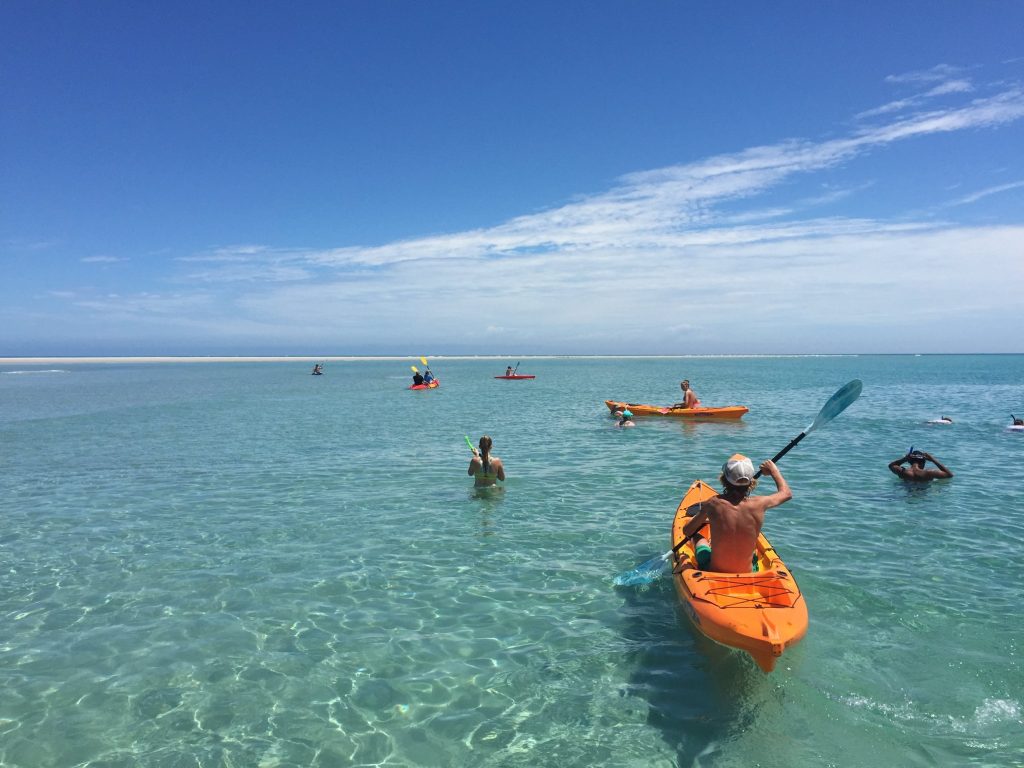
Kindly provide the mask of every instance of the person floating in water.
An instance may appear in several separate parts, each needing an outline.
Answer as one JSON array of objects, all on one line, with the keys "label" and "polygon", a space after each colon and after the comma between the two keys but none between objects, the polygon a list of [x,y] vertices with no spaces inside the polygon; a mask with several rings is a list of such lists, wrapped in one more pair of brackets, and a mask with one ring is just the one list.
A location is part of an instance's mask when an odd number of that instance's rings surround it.
[{"label": "person floating in water", "polygon": [[774,461],[768,460],[760,464],[760,471],[771,476],[777,487],[776,492],[765,496],[750,497],[757,484],[751,459],[736,453],[724,463],[720,480],[724,489],[719,495],[701,504],[699,510],[684,528],[683,534],[686,539],[694,536],[706,522],[710,524],[710,542],[702,536],[697,536],[694,542],[697,566],[701,570],[731,573],[750,573],[758,537],[763,525],[765,512],[790,500],[793,494]]},{"label": "person floating in water", "polygon": [[673,408],[680,408],[684,409],[699,408],[701,405],[696,393],[691,389],[689,380],[684,380],[679,384],[683,394],[683,398],[680,403],[676,403],[671,406]]},{"label": "person floating in water", "polygon": [[491,455],[492,440],[489,436],[485,435],[479,439],[479,449],[473,449],[474,456],[469,465],[467,474],[474,477],[474,484],[478,487],[493,486],[499,481],[505,482],[505,473],[501,459]]},{"label": "person floating in water", "polygon": [[415,371],[413,377],[414,386],[418,386],[424,384],[424,377],[418,372],[420,371]]},{"label": "person floating in water", "polygon": [[633,414],[628,409],[621,412],[619,419],[616,426],[621,428],[632,427],[636,426],[632,419]]},{"label": "person floating in water", "polygon": [[[935,479],[947,479],[953,477],[953,473],[929,453],[911,449],[904,457],[890,462],[888,466],[891,472],[905,480],[918,481],[929,481]],[[932,469],[926,468],[926,462],[931,461],[938,469]],[[905,463],[909,463],[907,467],[901,466]]]}]

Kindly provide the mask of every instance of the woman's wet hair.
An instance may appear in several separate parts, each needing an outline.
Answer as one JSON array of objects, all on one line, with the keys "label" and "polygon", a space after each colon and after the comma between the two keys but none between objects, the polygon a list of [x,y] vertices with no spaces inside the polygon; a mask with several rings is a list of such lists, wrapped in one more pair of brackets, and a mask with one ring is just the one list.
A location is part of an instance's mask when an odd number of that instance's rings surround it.
[{"label": "woman's wet hair", "polygon": [[481,452],[481,457],[484,473],[487,473],[489,466],[489,455],[492,445],[492,439],[487,435],[483,435],[479,441],[479,448]]}]

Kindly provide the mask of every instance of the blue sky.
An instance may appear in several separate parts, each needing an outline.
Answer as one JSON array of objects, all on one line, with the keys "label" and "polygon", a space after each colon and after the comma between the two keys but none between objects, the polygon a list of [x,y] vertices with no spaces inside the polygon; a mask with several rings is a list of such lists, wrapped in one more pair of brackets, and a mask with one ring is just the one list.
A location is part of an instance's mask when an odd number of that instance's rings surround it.
[{"label": "blue sky", "polygon": [[0,356],[215,354],[722,354],[868,352],[1024,352],[1024,5],[1014,2],[794,3],[578,2],[42,3],[10,0],[0,5]]}]

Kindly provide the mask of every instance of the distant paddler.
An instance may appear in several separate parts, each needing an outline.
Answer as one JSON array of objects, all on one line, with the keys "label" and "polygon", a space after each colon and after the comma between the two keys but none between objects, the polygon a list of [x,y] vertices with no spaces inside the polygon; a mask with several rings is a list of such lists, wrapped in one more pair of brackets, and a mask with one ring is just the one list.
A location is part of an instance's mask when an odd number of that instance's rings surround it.
[{"label": "distant paddler", "polygon": [[474,448],[468,437],[464,438],[474,455],[469,465],[467,474],[474,477],[476,487],[494,486],[498,481],[505,482],[505,473],[501,459],[491,455],[492,440],[489,436],[485,435],[479,439],[479,448]]},{"label": "distant paddler", "polygon": [[683,395],[682,401],[671,406],[672,408],[691,409],[700,408],[701,404],[694,390],[690,388],[690,383],[688,379],[684,379],[680,384]]}]

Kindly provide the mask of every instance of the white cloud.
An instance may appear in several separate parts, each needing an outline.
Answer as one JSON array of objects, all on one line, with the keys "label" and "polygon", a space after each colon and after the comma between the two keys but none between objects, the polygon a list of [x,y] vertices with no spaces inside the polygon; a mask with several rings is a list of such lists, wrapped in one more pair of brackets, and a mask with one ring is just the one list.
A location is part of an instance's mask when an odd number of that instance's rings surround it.
[{"label": "white cloud", "polygon": [[964,70],[963,68],[946,64],[939,64],[927,70],[921,70],[895,75],[890,75],[885,78],[886,82],[899,84],[906,83],[917,84],[948,80],[959,76]]},{"label": "white cloud", "polygon": [[100,255],[96,256],[83,257],[79,260],[83,263],[97,263],[106,264],[127,261],[128,259],[121,257],[116,257]]}]

